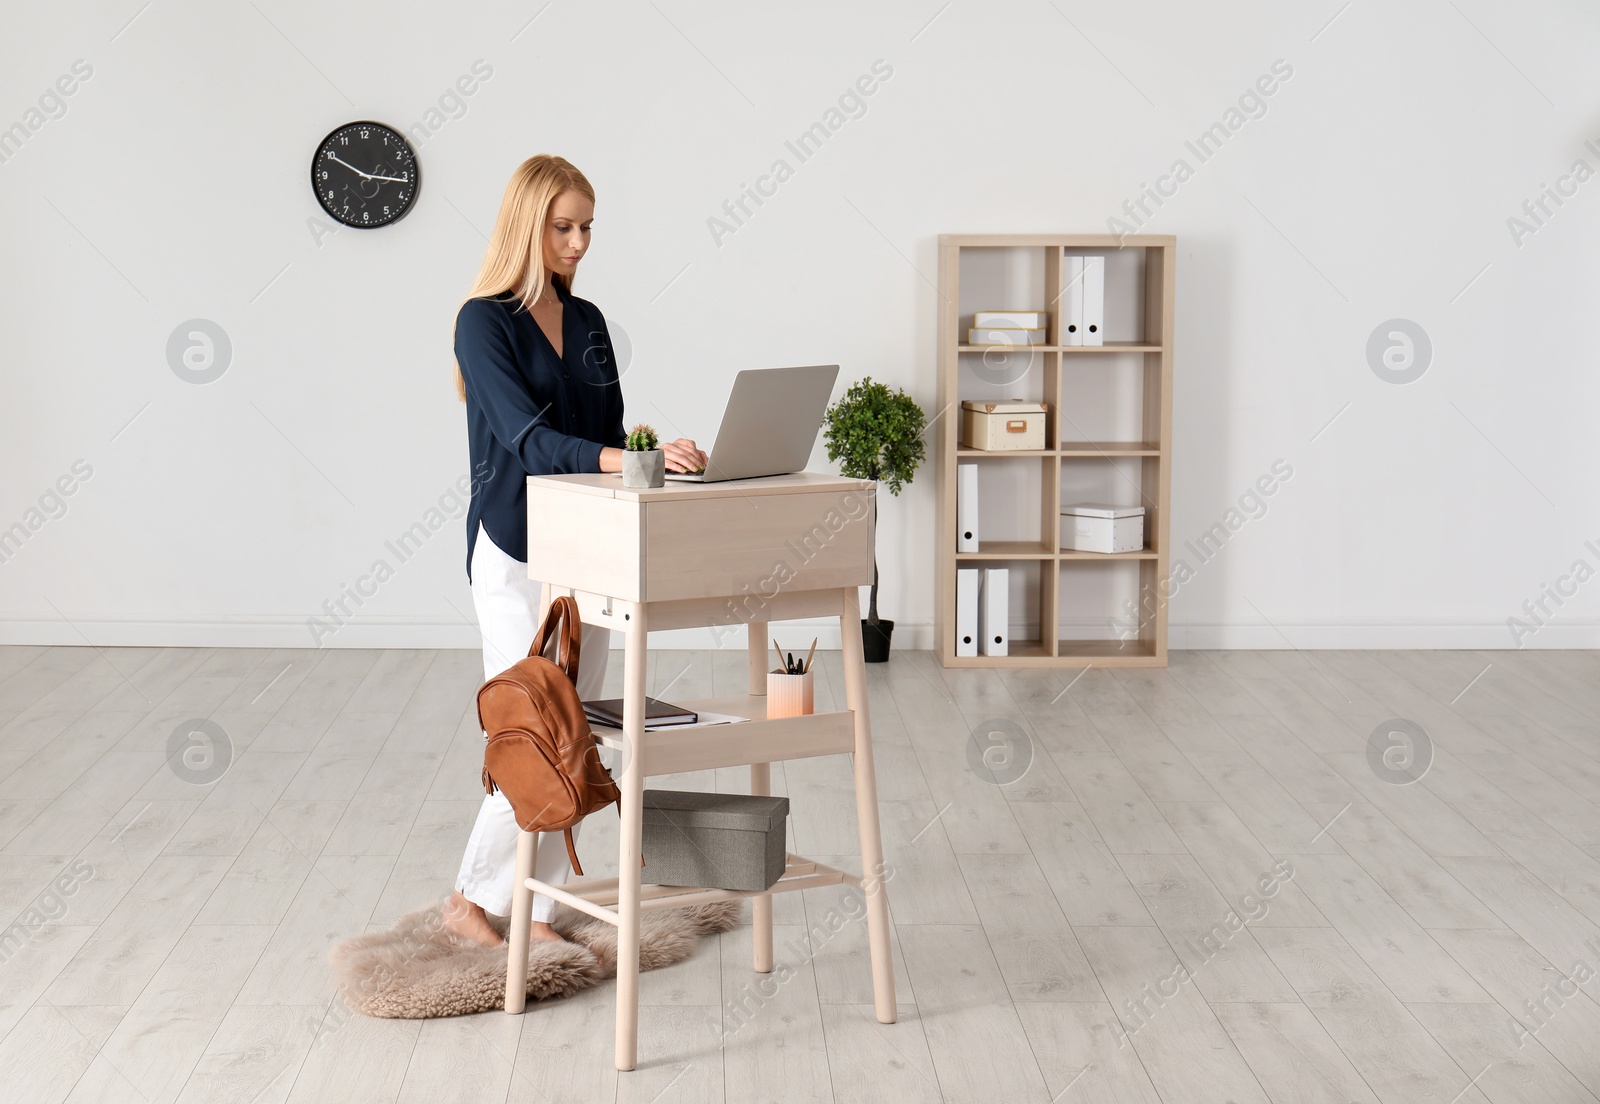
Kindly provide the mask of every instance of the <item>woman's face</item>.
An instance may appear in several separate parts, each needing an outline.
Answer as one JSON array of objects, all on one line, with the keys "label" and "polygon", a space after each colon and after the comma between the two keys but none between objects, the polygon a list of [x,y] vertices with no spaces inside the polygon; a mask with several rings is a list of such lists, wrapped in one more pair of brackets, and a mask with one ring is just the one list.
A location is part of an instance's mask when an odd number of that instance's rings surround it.
[{"label": "woman's face", "polygon": [[554,273],[570,277],[589,246],[591,224],[593,217],[593,202],[579,192],[569,189],[559,193],[551,205],[543,243],[543,257],[546,268]]}]

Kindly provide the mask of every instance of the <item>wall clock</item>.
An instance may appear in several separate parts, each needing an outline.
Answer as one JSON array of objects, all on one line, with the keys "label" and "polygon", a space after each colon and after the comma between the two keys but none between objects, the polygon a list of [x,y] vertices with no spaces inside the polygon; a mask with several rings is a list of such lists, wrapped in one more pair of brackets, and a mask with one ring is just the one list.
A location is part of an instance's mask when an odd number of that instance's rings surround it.
[{"label": "wall clock", "polygon": [[418,163],[414,152],[404,137],[387,126],[369,121],[347,123],[331,132],[320,142],[311,165],[311,182],[319,203],[332,218],[343,224],[361,229],[389,225],[404,216],[414,204],[420,183]]}]

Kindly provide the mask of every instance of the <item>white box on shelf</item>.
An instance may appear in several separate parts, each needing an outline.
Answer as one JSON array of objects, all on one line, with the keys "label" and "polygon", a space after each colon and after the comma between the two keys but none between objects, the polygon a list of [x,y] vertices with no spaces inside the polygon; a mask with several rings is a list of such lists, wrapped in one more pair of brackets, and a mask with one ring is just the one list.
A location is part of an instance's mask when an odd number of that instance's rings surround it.
[{"label": "white box on shelf", "polygon": [[957,552],[980,552],[979,521],[980,516],[979,495],[978,464],[974,462],[958,462],[957,499]]},{"label": "white box on shelf", "polygon": [[962,401],[961,445],[966,448],[989,451],[1037,450],[1045,449],[1045,419],[1048,409],[1046,403],[1015,399],[1003,400],[966,400]]},{"label": "white box on shelf", "polygon": [[998,311],[979,311],[974,314],[973,326],[977,328],[995,327],[1008,328],[1041,329],[1049,326],[1049,311]]},{"label": "white box on shelf", "polygon": [[978,607],[980,572],[978,568],[958,568],[956,573],[955,650],[956,657],[969,657],[977,655]]},{"label": "white box on shelf", "polygon": [[1082,551],[1102,553],[1116,553],[1144,550],[1144,506],[1122,507],[1098,503],[1074,503],[1061,505],[1061,523],[1060,546],[1062,551]]},{"label": "white box on shelf", "polygon": [[1046,330],[1042,328],[1031,328],[988,326],[969,328],[968,344],[986,346],[1013,346],[1042,345],[1046,343]]},{"label": "white box on shelf", "polygon": [[979,650],[982,655],[1003,656],[1008,655],[1008,637],[1009,569],[1000,567],[987,567],[983,569],[979,601],[979,622],[982,634],[979,643]]}]

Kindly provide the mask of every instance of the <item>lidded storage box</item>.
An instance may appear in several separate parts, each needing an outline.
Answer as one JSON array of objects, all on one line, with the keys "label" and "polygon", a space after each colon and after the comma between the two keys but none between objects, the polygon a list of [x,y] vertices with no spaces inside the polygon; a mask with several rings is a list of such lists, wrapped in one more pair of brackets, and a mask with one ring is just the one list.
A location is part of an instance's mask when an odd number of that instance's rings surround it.
[{"label": "lidded storage box", "polygon": [[1042,402],[1032,402],[1019,399],[1002,400],[963,400],[962,405],[961,441],[963,447],[991,451],[1020,450],[1037,450],[1045,448],[1045,419],[1048,406]]},{"label": "lidded storage box", "polygon": [[1061,505],[1061,535],[1060,546],[1063,551],[1082,551],[1112,553],[1143,550],[1144,544],[1144,507],[1119,507],[1096,503],[1077,503]]},{"label": "lidded storage box", "polygon": [[786,865],[786,819],[790,800],[786,797],[645,789],[643,793],[641,838],[645,865],[641,872],[646,883],[755,891],[768,889],[781,877]]}]

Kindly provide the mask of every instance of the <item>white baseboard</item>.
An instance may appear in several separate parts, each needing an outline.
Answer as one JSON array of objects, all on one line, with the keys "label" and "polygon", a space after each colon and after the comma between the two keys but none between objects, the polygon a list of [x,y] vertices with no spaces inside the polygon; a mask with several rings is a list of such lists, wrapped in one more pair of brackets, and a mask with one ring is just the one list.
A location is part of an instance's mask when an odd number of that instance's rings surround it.
[{"label": "white baseboard", "polygon": [[[93,645],[110,647],[399,648],[478,648],[482,643],[476,626],[458,621],[435,621],[360,619],[319,636],[303,620],[260,618],[218,621],[0,621],[0,645]],[[1509,649],[1600,649],[1600,624],[1548,624],[1517,641],[1504,623],[1408,624],[1222,624],[1169,624],[1170,649],[1308,650]],[[744,649],[746,631],[739,627],[719,633],[707,628],[669,630],[651,634],[652,649]],[[782,644],[800,647],[817,635],[819,649],[837,650],[841,643],[836,620],[781,622],[775,632]],[[932,623],[896,622],[893,647],[900,650],[931,650],[934,644]]]},{"label": "white baseboard", "polygon": [[1578,649],[1600,648],[1600,624],[1550,624],[1518,640],[1504,623],[1416,624],[1281,624],[1275,628],[1260,624],[1169,624],[1169,649],[1244,650],[1457,650]]}]

